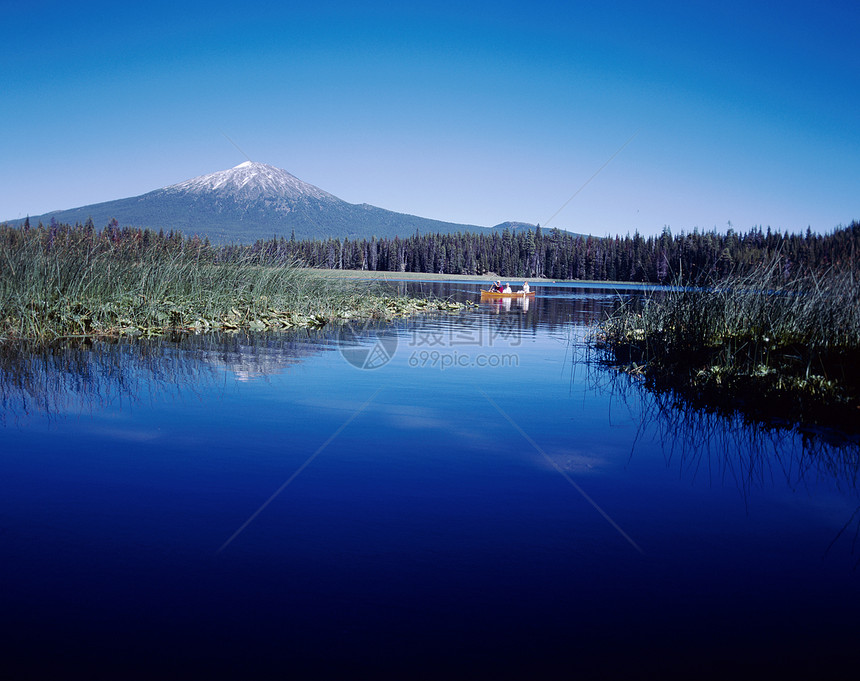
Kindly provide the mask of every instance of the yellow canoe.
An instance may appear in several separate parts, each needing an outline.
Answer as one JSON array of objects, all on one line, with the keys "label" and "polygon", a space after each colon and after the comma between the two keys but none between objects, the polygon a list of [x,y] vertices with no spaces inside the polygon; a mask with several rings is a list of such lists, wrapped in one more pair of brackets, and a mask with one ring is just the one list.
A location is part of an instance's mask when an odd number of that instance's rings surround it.
[{"label": "yellow canoe", "polygon": [[535,291],[531,291],[527,293],[523,293],[522,291],[513,291],[509,293],[487,291],[485,290],[481,290],[481,298],[501,298],[524,297],[535,297]]}]

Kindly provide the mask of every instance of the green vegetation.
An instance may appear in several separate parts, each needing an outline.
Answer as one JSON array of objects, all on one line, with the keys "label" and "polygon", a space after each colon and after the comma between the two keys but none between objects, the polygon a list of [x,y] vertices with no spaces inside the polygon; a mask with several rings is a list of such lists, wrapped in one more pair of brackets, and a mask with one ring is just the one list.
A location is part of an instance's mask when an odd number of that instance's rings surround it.
[{"label": "green vegetation", "polygon": [[246,248],[298,259],[311,267],[376,272],[414,272],[487,276],[490,272],[502,278],[608,281],[666,284],[673,281],[696,285],[740,273],[749,273],[777,256],[782,258],[783,275],[787,277],[801,276],[852,260],[860,247],[860,223],[854,222],[847,227],[839,227],[829,234],[785,234],[769,229],[754,228],[742,235],[729,228],[724,235],[713,231],[672,234],[667,226],[659,236],[644,237],[638,234],[605,238],[576,234],[556,229],[523,229],[473,233],[417,234],[404,238],[323,239],[303,240],[280,238],[258,241]]},{"label": "green vegetation", "polygon": [[644,377],[650,387],[672,391],[696,403],[768,418],[779,418],[810,423],[856,426],[860,418],[860,270],[852,264],[785,281],[783,260],[775,258],[769,267],[762,267],[746,275],[728,277],[705,288],[677,288],[650,294],[640,311],[624,306],[601,325],[597,342],[608,351],[607,361],[629,373]]},{"label": "green vegetation", "polygon": [[49,228],[23,229],[0,226],[0,340],[28,339],[47,343],[60,338],[135,335],[157,335],[172,330],[254,330],[320,327],[330,322],[354,318],[389,318],[424,311],[458,311],[462,305],[438,301],[412,300],[382,295],[368,283],[337,281],[279,259],[275,264],[262,254],[245,251],[226,255],[195,238],[185,240],[175,232],[166,236],[134,230],[107,229],[98,234],[90,227],[53,225]]},{"label": "green vegetation", "polygon": [[[780,256],[783,276],[788,279],[851,262],[860,249],[860,223],[855,221],[823,235],[811,232],[794,234],[756,227],[745,233],[694,230],[673,235],[667,226],[659,236],[644,237],[639,234],[602,238],[540,227],[471,232],[413,234],[409,237],[335,238],[296,239],[276,236],[251,243],[210,246],[208,240],[201,241],[197,237],[187,240],[187,246],[206,246],[202,257],[219,262],[248,260],[277,264],[300,262],[309,268],[374,273],[383,276],[416,273],[521,279],[565,280],[700,285],[729,276],[749,273]],[[172,249],[178,233],[126,227],[121,229],[114,219],[101,232],[115,242],[163,243]],[[91,218],[73,228],[53,222],[46,228],[40,224],[37,229],[52,232],[70,229],[96,231]],[[340,233],[349,233],[349,222],[345,219]]]},{"label": "green vegetation", "polygon": [[[383,271],[315,269],[311,271],[323,276],[331,278],[354,279],[360,279],[376,281],[457,281],[484,284],[488,284],[492,281],[499,279],[499,275],[491,272],[483,275],[448,274],[413,272],[391,272]],[[559,283],[555,280],[541,279],[540,283]],[[516,279],[511,278],[512,285]]]}]

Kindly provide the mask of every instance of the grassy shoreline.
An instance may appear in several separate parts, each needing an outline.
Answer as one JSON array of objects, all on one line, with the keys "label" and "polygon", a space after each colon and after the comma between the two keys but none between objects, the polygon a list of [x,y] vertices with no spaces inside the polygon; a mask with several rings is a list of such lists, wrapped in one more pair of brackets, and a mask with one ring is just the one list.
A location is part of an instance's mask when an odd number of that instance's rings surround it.
[{"label": "grassy shoreline", "polygon": [[272,330],[319,327],[352,319],[388,319],[426,312],[454,313],[466,307],[458,303],[407,298],[385,294],[374,282],[347,281],[323,276],[292,263],[267,264],[263,258],[244,257],[226,262],[213,262],[205,249],[179,248],[172,250],[135,243],[118,242],[77,229],[57,235],[36,231],[6,230],[0,236],[0,343],[26,340],[45,344],[64,339],[159,335],[173,331],[248,330]]},{"label": "grassy shoreline", "polygon": [[676,288],[649,297],[641,310],[624,307],[602,324],[595,334],[595,344],[606,352],[603,362],[634,376],[642,377],[650,389],[672,392],[695,405],[730,412],[738,411],[757,418],[860,429],[860,306],[860,277],[851,267],[782,282],[777,262],[745,277],[735,277],[702,289]]}]

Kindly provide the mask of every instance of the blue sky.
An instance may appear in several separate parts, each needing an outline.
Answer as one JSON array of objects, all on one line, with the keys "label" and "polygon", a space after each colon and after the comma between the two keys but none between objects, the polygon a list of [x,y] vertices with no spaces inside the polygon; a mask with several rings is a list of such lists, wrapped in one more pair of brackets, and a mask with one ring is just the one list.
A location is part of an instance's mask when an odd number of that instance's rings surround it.
[{"label": "blue sky", "polygon": [[487,226],[514,219],[556,227],[602,235],[719,228],[743,230],[758,225],[793,231],[809,227],[824,233],[860,217],[860,53],[856,46],[860,17],[856,3],[630,2],[357,3],[335,2],[162,3],[20,2],[0,10],[5,39],[0,46],[0,218],[9,219],[135,195],[244,162],[247,158],[273,164],[346,200],[439,219]]}]

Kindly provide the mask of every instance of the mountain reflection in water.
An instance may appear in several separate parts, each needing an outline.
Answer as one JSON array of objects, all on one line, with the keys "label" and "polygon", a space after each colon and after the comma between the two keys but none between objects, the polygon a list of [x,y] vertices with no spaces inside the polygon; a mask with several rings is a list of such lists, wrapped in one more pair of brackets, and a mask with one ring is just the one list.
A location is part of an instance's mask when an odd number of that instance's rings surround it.
[{"label": "mountain reflection in water", "polygon": [[172,337],[107,341],[61,343],[46,349],[33,350],[22,344],[0,348],[0,419],[18,418],[36,411],[48,416],[107,407],[117,401],[155,399],[159,393],[180,392],[189,387],[215,386],[226,371],[239,381],[249,381],[285,371],[308,355],[335,349],[332,333],[303,331],[273,336],[241,334],[180,334]]}]

